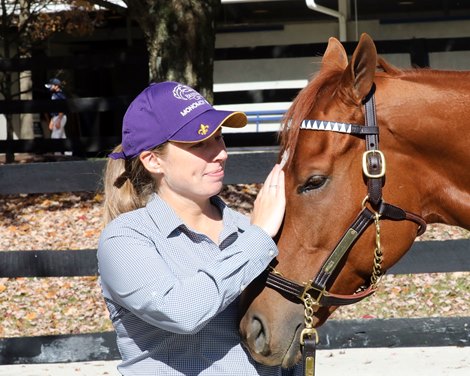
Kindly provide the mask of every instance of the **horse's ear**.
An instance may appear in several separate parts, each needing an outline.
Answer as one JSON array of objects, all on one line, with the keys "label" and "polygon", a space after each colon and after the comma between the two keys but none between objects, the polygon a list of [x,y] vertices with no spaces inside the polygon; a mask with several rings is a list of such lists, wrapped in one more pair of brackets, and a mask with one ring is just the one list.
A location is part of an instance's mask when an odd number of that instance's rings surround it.
[{"label": "horse's ear", "polygon": [[348,62],[347,54],[342,44],[334,37],[330,37],[328,43],[327,48],[323,56],[322,61],[322,66],[333,66],[337,67],[343,71],[347,66]]},{"label": "horse's ear", "polygon": [[356,103],[359,103],[362,99],[368,95],[374,82],[376,66],[377,66],[377,53],[375,45],[373,41],[369,35],[363,33],[354,52],[350,62],[344,72],[341,80],[341,84],[344,90],[349,91],[349,96],[354,99]]}]

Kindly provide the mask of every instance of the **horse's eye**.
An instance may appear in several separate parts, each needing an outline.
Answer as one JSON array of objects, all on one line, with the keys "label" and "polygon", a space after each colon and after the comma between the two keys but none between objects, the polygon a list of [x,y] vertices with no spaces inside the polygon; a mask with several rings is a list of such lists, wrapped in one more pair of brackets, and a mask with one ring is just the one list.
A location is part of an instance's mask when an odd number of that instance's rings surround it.
[{"label": "horse's eye", "polygon": [[306,183],[301,186],[298,187],[298,193],[307,193],[307,192],[321,188],[326,182],[327,181],[327,177],[322,175],[312,175],[306,182]]}]

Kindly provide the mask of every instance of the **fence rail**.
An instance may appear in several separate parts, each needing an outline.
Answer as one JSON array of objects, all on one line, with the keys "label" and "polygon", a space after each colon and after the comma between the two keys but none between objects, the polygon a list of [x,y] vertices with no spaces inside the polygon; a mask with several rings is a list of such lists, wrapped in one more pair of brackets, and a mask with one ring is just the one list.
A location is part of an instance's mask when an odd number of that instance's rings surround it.
[{"label": "fence rail", "polygon": [[[36,163],[14,164],[0,165],[0,194],[39,193],[68,192],[83,191],[93,192],[100,190],[102,173],[105,165],[105,159]],[[266,147],[228,148],[229,157],[226,165],[225,178],[225,184],[250,183],[262,182],[276,161],[278,153],[278,147]]]},{"label": "fence rail", "polygon": [[[60,251],[44,250],[24,251],[20,250],[0,252],[0,264],[2,268],[0,272],[0,278],[31,277],[89,276],[98,276],[98,270],[96,262],[96,250],[91,248],[86,250],[64,250]],[[458,240],[434,241],[417,241],[400,261],[389,270],[386,274],[407,274],[430,273],[463,272],[470,272],[470,239],[460,239]]]},{"label": "fence rail", "polygon": [[[378,319],[336,320],[327,321],[318,331],[320,339],[318,349],[362,348],[383,347],[419,347],[452,346],[464,347],[470,344],[470,317],[455,317],[437,318]],[[85,334],[45,336],[41,337],[0,338],[0,364],[26,364],[76,362],[102,360],[117,360],[121,358],[116,344],[114,332],[104,332]]]}]

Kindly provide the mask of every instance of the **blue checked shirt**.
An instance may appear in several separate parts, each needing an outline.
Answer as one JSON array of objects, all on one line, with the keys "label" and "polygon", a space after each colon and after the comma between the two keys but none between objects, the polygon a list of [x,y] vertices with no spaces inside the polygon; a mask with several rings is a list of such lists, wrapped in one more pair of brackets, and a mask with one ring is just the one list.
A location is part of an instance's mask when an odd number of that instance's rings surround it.
[{"label": "blue checked shirt", "polygon": [[175,213],[156,193],[146,207],[120,215],[105,228],[100,238],[98,250],[98,259],[102,290],[117,336],[117,342],[122,358],[118,368],[122,375],[160,375],[249,376],[256,375],[271,376],[294,375],[295,370],[283,370],[279,367],[268,367],[254,362],[241,344],[238,329],[238,298],[244,288],[265,269],[278,252],[275,244],[268,234],[259,228],[250,224],[247,217],[227,207],[219,197],[212,197],[213,203],[219,207],[223,215],[223,226],[218,245],[204,235],[188,228]]}]

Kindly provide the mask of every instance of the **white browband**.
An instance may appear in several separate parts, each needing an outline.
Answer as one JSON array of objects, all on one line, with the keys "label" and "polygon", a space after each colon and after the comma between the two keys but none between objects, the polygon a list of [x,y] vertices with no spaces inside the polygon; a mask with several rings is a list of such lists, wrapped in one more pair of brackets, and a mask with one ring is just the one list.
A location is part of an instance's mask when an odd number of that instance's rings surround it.
[{"label": "white browband", "polygon": [[350,134],[355,126],[350,123],[345,123],[328,121],[312,120],[303,120],[301,124],[300,129],[314,130],[331,131]]}]

